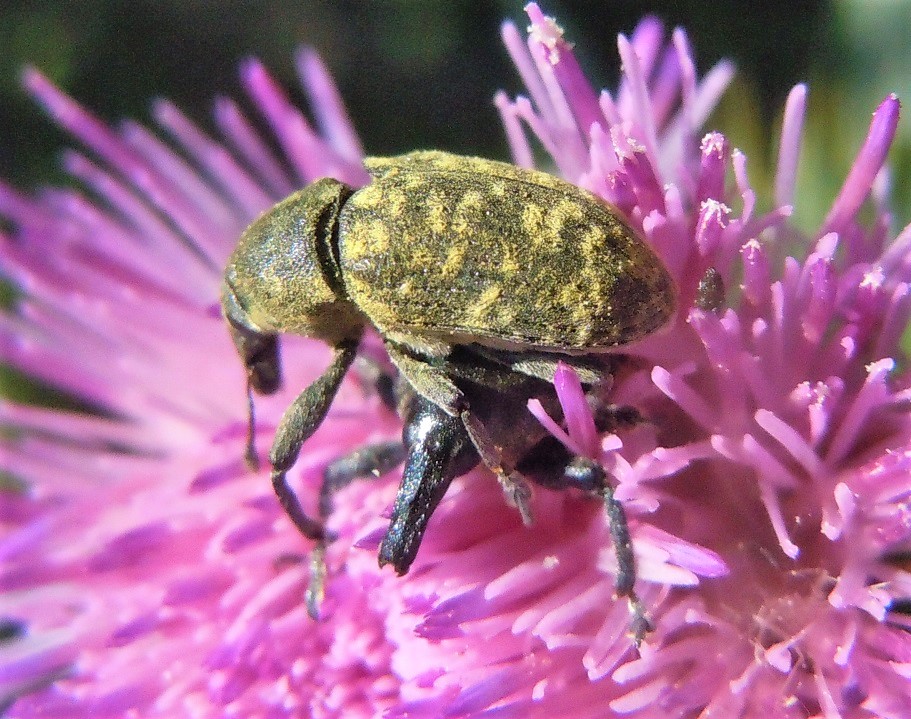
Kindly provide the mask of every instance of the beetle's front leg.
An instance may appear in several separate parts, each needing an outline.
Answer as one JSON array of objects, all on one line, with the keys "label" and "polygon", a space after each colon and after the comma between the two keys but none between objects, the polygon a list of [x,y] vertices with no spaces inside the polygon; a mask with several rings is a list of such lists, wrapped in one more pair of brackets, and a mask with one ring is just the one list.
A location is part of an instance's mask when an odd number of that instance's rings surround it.
[{"label": "beetle's front leg", "polygon": [[296,460],[303,444],[315,431],[322,422],[346,372],[356,356],[358,340],[347,340],[334,348],[333,358],[325,372],[295,399],[284,414],[279,424],[270,452],[272,468],[271,480],[275,492],[283,509],[301,533],[310,539],[319,540],[325,539],[323,523],[306,515],[297,497],[287,483],[286,474]]}]

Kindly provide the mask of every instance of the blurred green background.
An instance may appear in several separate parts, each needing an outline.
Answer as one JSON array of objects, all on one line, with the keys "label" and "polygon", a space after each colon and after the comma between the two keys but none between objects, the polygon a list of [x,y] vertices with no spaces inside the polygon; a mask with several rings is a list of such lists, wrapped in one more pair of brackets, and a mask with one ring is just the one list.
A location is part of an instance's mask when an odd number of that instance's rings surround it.
[{"label": "blurred green background", "polygon": [[[168,96],[207,128],[213,95],[223,93],[241,97],[236,71],[240,58],[259,56],[300,102],[291,54],[301,44],[315,46],[332,71],[369,153],[389,154],[425,146],[504,159],[508,153],[491,97],[498,88],[517,92],[521,88],[499,39],[499,26],[504,17],[526,26],[521,1],[413,0],[134,0],[27,1],[3,0],[0,19],[0,174],[23,189],[67,180],[58,169],[59,150],[71,142],[48,121],[19,87],[20,68],[27,63],[38,67],[72,95],[109,121],[129,115],[147,121],[149,98]],[[542,9],[560,20],[583,65],[597,84],[612,86],[617,76],[616,33],[632,31],[637,19],[648,12],[687,29],[702,72],[722,57],[730,57],[738,67],[738,80],[709,124],[747,152],[751,179],[761,192],[769,188],[783,101],[795,82],[810,82],[808,125],[799,181],[797,223],[809,230],[822,219],[866,131],[872,109],[891,90],[911,103],[911,2],[844,0],[839,2],[763,3],[682,1],[647,2],[579,0],[571,3],[541,0]],[[894,150],[896,227],[911,219],[911,123],[903,121],[899,145]]]},{"label": "blurred green background", "polygon": [[[301,43],[316,47],[332,70],[369,152],[382,155],[427,146],[504,158],[506,148],[491,98],[496,89],[519,90],[519,84],[498,38],[503,17],[527,25],[520,1],[412,0],[79,0],[5,0],[0,11],[0,173],[22,187],[58,180],[57,153],[70,140],[54,129],[19,88],[19,69],[28,62],[39,67],[66,90],[105,118],[146,117],[150,97],[168,96],[205,124],[214,93],[240,94],[235,72],[240,58],[258,55],[289,88],[297,88],[290,55]],[[660,2],[581,0],[570,2],[541,1],[542,8],[559,19],[585,67],[598,84],[613,85],[618,71],[615,33],[631,31],[639,17],[648,12],[687,29],[703,71],[723,56],[736,61],[739,80],[711,124],[727,133],[734,143],[748,151],[756,183],[763,183],[785,94],[796,81],[811,82],[809,144],[805,165],[813,168],[801,217],[808,222],[825,209],[866,128],[871,110],[888,91],[911,97],[911,1],[867,1],[763,3],[682,1]],[[902,218],[909,217],[907,188],[902,182],[897,204]],[[901,171],[907,169],[906,151],[892,157]],[[910,123],[903,123],[903,138],[911,137]]]}]

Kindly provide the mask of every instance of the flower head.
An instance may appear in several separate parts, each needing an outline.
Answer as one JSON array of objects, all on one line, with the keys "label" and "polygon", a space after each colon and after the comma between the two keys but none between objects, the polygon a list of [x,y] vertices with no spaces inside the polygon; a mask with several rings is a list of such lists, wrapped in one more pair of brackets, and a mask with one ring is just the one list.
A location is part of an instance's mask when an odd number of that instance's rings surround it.
[{"label": "flower head", "polygon": [[[92,416],[3,404],[5,468],[22,486],[3,495],[0,586],[4,593],[0,685],[20,716],[587,716],[900,717],[911,700],[911,625],[899,604],[911,595],[911,577],[896,558],[911,549],[909,382],[899,341],[911,311],[911,228],[891,240],[884,161],[898,121],[898,100],[890,95],[876,110],[866,142],[819,232],[807,238],[789,224],[807,88],[795,87],[785,108],[772,210],[760,214],[743,155],[719,133],[700,129],[733,73],[725,62],[698,79],[686,35],[648,18],[618,44],[624,73],[615,92],[593,90],[557,24],[532,3],[528,38],[506,23],[502,36],[529,96],[496,98],[516,164],[533,166],[532,138],[543,147],[557,173],[612,202],[665,261],[679,288],[679,313],[671,327],[628,348],[632,361],[613,379],[612,401],[638,408],[648,422],[599,436],[575,374],[563,368],[555,379],[566,422],[557,425],[538,405],[531,409],[572,450],[598,459],[611,473],[630,520],[641,596],[655,626],[638,653],[628,637],[628,608],[612,599],[616,564],[602,506],[572,492],[536,492],[534,528],[524,527],[487,471],[475,470],[455,483],[436,512],[410,575],[400,579],[376,567],[375,552],[395,490],[395,476],[349,486],[336,498],[324,621],[311,622],[303,602],[309,548],[283,515],[266,479],[244,468],[244,380],[217,308],[221,267],[244,226],[261,211],[302,184],[328,174],[355,186],[366,183],[360,145],[325,69],[311,52],[297,60],[318,121],[315,130],[255,61],[243,67],[244,86],[271,128],[283,157],[278,158],[235,103],[219,100],[215,114],[222,141],[214,141],[167,102],[155,106],[155,117],[171,144],[139,125],[105,126],[31,70],[25,83],[50,114],[90,150],[64,159],[84,190],[49,190],[30,197],[0,185],[0,210],[12,229],[0,247],[4,272],[22,292],[16,310],[2,317],[3,359],[101,409]],[[299,495],[313,499],[325,464],[366,442],[396,438],[400,425],[380,402],[349,380],[290,476]],[[326,363],[327,348],[303,339],[286,343],[287,390],[259,404],[259,441],[268,444],[283,409]]]}]

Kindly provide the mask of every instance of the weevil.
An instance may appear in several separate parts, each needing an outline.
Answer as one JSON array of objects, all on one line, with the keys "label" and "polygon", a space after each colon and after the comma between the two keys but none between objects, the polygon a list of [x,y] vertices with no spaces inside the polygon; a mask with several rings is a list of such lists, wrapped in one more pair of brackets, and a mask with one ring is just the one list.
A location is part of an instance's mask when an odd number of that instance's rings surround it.
[{"label": "weevil", "polygon": [[[548,174],[489,160],[424,150],[390,158],[369,158],[364,162],[372,182],[357,190],[329,177],[317,181],[269,209],[244,232],[225,270],[222,304],[232,338],[247,371],[251,458],[253,392],[270,394],[281,385],[278,335],[288,332],[322,340],[333,349],[328,368],[294,400],[281,419],[270,452],[272,483],[281,505],[301,533],[316,541],[307,609],[317,614],[327,533],[323,524],[332,490],[357,476],[388,470],[404,460],[403,477],[379,559],[404,575],[414,560],[428,520],[451,480],[481,462],[497,476],[526,522],[530,521],[528,480],[553,487],[578,486],[603,497],[619,562],[615,593],[629,600],[637,643],[649,625],[634,589],[635,570],[627,523],[601,468],[589,459],[573,457],[545,434],[525,407],[532,397],[560,416],[552,382],[559,361],[576,369],[596,410],[605,405],[595,390],[610,371],[610,350],[649,335],[666,325],[676,310],[676,289],[662,262],[614,209],[589,192]],[[404,423],[402,444],[365,449],[331,466],[326,473],[319,517],[308,516],[285,479],[302,446],[323,420],[369,326],[377,331],[398,374],[398,408]]]}]

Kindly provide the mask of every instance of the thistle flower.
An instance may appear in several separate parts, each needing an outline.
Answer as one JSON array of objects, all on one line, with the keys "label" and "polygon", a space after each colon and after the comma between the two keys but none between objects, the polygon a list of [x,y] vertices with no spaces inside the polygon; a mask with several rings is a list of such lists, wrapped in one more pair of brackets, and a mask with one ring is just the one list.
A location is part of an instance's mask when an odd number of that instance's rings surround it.
[{"label": "thistle flower", "polygon": [[[243,66],[245,89],[270,126],[284,157],[279,160],[233,101],[219,100],[215,117],[224,141],[214,141],[167,102],[155,105],[155,118],[172,144],[133,122],[110,130],[30,69],[25,84],[56,120],[91,151],[64,160],[85,191],[50,189],[31,197],[0,185],[0,210],[12,230],[1,246],[3,271],[23,292],[15,312],[3,315],[3,359],[103,410],[97,417],[3,404],[5,467],[23,488],[3,494],[1,687],[16,716],[368,716],[903,717],[911,701],[911,621],[899,610],[911,593],[911,577],[897,559],[910,550],[911,390],[899,341],[911,311],[911,227],[891,240],[885,157],[898,121],[898,100],[890,95],[875,111],[868,138],[820,230],[807,238],[789,224],[807,91],[796,86],[785,108],[772,210],[761,215],[743,156],[720,134],[699,129],[733,73],[723,62],[699,80],[685,34],[648,19],[618,43],[624,72],[616,91],[594,91],[557,26],[532,2],[528,40],[506,23],[503,39],[529,95],[496,98],[516,164],[533,166],[532,138],[543,147],[557,173],[614,203],[662,256],[679,286],[680,312],[671,328],[630,348],[630,368],[614,379],[613,400],[639,408],[649,422],[611,436],[598,436],[577,380],[567,368],[556,378],[566,426],[531,408],[565,444],[604,463],[630,516],[642,598],[656,627],[637,652],[627,636],[628,610],[612,598],[615,565],[601,506],[580,494],[538,491],[535,528],[524,528],[488,473],[478,469],[455,483],[434,517],[410,575],[402,580],[376,568],[375,553],[397,478],[351,485],[337,497],[323,622],[310,622],[303,604],[307,545],[282,514],[267,482],[244,469],[244,379],[216,310],[221,266],[247,221],[296,187],[326,174],[362,185],[361,147],[325,69],[310,51],[297,61],[318,122],[316,131],[254,60]],[[326,462],[364,443],[397,436],[398,421],[350,380],[290,476],[301,496],[313,498]],[[259,406],[260,442],[267,445],[284,405],[325,366],[326,348],[303,340],[287,343],[287,390]]]}]

